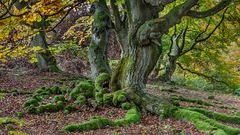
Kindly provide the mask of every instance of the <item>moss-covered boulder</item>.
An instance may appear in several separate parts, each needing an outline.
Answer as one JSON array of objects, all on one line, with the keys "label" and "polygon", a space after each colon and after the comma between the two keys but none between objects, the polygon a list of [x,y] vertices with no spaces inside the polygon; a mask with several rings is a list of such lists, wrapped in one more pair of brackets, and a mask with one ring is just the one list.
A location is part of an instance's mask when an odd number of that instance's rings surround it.
[{"label": "moss-covered boulder", "polygon": [[37,102],[40,102],[36,99],[31,99],[27,100],[24,104],[24,107],[28,107],[32,105],[33,106],[38,106],[40,104]]},{"label": "moss-covered boulder", "polygon": [[79,95],[74,103],[77,105],[81,106],[86,104],[87,102],[87,100],[85,96],[83,95]]},{"label": "moss-covered boulder", "polygon": [[59,111],[60,107],[59,109],[58,106],[54,104],[50,103],[42,105],[41,105],[38,107],[36,112],[38,113],[51,112],[55,112]]},{"label": "moss-covered boulder", "polygon": [[112,105],[113,104],[112,100],[113,102],[113,96],[115,96],[111,93],[107,93],[103,95],[103,101],[104,105]]},{"label": "moss-covered boulder", "polygon": [[87,97],[93,97],[94,95],[94,91],[95,89],[93,83],[89,81],[83,81],[81,82],[72,90],[70,94],[71,98],[75,99],[81,94],[82,94]]},{"label": "moss-covered boulder", "polygon": [[108,87],[111,77],[110,75],[106,73],[101,73],[103,74],[98,75],[95,80],[95,87],[97,91],[99,91],[105,88],[109,88]]},{"label": "moss-covered boulder", "polygon": [[125,91],[121,90],[117,91],[116,91],[113,96],[113,104],[115,105],[119,105],[117,104],[122,103],[126,101],[127,99],[127,95]]},{"label": "moss-covered boulder", "polygon": [[58,96],[54,96],[54,101],[56,102],[61,101],[66,102],[67,101],[63,95],[56,95]]}]

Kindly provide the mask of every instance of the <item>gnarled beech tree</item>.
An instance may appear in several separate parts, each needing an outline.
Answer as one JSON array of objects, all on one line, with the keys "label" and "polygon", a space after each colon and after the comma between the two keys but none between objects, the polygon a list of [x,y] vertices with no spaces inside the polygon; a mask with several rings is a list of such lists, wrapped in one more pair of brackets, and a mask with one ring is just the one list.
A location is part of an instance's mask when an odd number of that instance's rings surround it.
[{"label": "gnarled beech tree", "polygon": [[[188,0],[176,6],[163,16],[159,16],[159,12],[163,11],[164,7],[176,0],[125,0],[123,5],[120,7],[125,9],[127,13],[120,13],[118,5],[116,5],[115,0],[110,0],[110,5],[114,19],[113,20],[118,39],[121,45],[122,54],[121,55],[121,59],[116,68],[113,72],[109,84],[110,89],[114,91],[122,89],[128,93],[128,99],[134,102],[143,109],[157,115],[170,115],[172,110],[177,109],[170,102],[169,100],[162,97],[158,97],[147,93],[145,87],[148,76],[156,64],[161,52],[161,44],[160,44],[162,35],[168,33],[170,28],[181,22],[181,19],[186,16],[197,18],[204,18],[213,15],[222,10],[230,4],[232,0],[223,0],[211,8],[205,11],[196,11],[192,8],[199,3],[199,0]],[[96,6],[95,11],[94,24],[99,23],[97,34],[93,29],[93,41],[95,41],[95,46],[100,49],[95,50],[96,56],[105,56],[107,53],[100,48],[106,48],[107,42],[103,45],[101,41],[106,42],[106,35],[108,25],[106,19],[102,19],[107,15],[105,10],[102,14],[98,14],[105,6],[101,4],[106,4],[104,0],[100,0],[96,2],[102,6]],[[108,73],[108,68],[105,64],[107,60],[105,57],[98,57],[99,60],[95,61],[90,60],[91,65],[91,69],[99,71],[98,75],[103,72]],[[104,67],[104,70],[100,69]]]}]

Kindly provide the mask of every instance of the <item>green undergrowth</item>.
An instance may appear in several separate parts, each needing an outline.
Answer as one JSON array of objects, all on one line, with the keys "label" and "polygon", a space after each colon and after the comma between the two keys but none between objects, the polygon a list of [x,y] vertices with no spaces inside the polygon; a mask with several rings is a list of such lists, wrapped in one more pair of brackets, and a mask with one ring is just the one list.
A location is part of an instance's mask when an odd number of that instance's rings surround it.
[{"label": "green undergrowth", "polygon": [[0,127],[2,127],[6,129],[9,135],[27,135],[27,133],[25,133],[25,132],[14,129],[15,128],[11,125],[22,126],[25,124],[25,121],[19,119],[8,117],[0,117]]},{"label": "green undergrowth", "polygon": [[137,109],[136,107],[133,107],[127,111],[124,118],[112,121],[112,120],[102,117],[99,116],[93,117],[87,121],[83,122],[79,124],[75,124],[64,126],[61,131],[76,132],[81,132],[86,131],[99,129],[108,127],[119,126],[125,126],[132,123],[136,123],[140,121],[140,113]]},{"label": "green undergrowth", "polygon": [[189,121],[195,125],[198,130],[203,131],[210,134],[219,135],[236,135],[240,134],[240,129],[227,126],[215,120],[210,118],[203,114],[194,110],[184,109],[179,109],[173,113],[174,117],[178,119],[182,119],[188,121]]},{"label": "green undergrowth", "polygon": [[[68,125],[64,126],[61,131],[80,132],[109,127],[118,126],[125,126],[132,123],[136,123],[140,121],[141,115],[139,109],[133,102],[128,100],[128,94],[123,90],[119,90],[114,92],[110,92],[107,86],[110,78],[108,74],[103,73],[97,77],[95,82],[88,80],[84,80],[74,81],[74,87],[70,88],[66,86],[60,87],[55,86],[50,88],[43,87],[39,89],[34,92],[32,97],[24,103],[24,107],[27,113],[38,114],[48,112],[52,112],[63,111],[66,113],[70,113],[74,111],[78,111],[85,107],[92,107],[96,109],[99,106],[112,106],[128,110],[123,119],[113,120],[98,116],[91,118],[87,121],[76,124]],[[238,129],[228,126],[226,126],[216,121],[220,121],[239,124],[239,117],[235,116],[228,116],[218,113],[208,111],[202,109],[193,108],[189,109],[177,109],[172,115],[168,115],[179,119],[183,119],[191,122],[200,130],[211,134],[220,135],[238,135],[240,129]],[[209,106],[213,106],[213,105],[205,101],[173,96],[172,100],[177,102],[184,101],[196,103],[202,105]],[[135,102],[140,103],[140,100],[136,100]]]}]

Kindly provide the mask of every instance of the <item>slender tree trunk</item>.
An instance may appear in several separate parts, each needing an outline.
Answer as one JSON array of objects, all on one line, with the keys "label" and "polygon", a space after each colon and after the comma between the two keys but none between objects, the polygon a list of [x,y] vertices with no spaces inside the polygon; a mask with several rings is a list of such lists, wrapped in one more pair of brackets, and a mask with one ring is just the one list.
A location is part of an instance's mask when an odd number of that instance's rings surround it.
[{"label": "slender tree trunk", "polygon": [[40,33],[36,35],[32,38],[31,43],[31,45],[36,47],[38,46],[42,48],[44,50],[42,51],[41,51],[36,54],[37,60],[37,64],[39,69],[43,71],[58,71],[58,69],[56,65],[56,62],[54,58],[48,49],[48,45],[46,41],[45,34],[44,32],[38,32]]},{"label": "slender tree trunk", "polygon": [[165,68],[164,74],[159,77],[159,80],[162,81],[166,82],[171,81],[172,76],[174,73],[176,69],[176,65],[177,59],[179,57],[173,56],[168,56],[166,63]]},{"label": "slender tree trunk", "polygon": [[89,59],[91,67],[92,74],[91,76],[94,80],[99,74],[103,73],[107,73],[110,74],[111,72],[109,64],[107,58],[108,37],[110,26],[110,15],[108,7],[107,8],[105,0],[99,0],[99,2],[95,3],[94,6],[95,9],[94,14],[94,19],[92,31],[92,40],[89,49]]}]

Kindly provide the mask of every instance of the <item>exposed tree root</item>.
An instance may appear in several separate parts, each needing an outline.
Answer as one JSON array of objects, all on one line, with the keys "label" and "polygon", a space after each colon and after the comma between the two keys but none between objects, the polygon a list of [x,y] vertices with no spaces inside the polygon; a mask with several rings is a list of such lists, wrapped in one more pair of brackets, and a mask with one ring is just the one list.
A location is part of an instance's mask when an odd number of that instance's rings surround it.
[{"label": "exposed tree root", "polygon": [[[182,109],[176,106],[172,103],[166,98],[156,96],[136,90],[130,89],[119,90],[114,92],[110,92],[107,84],[109,81],[110,77],[105,74],[97,76],[95,84],[91,81],[87,80],[83,81],[76,81],[76,87],[72,89],[61,88],[57,87],[47,88],[42,88],[38,90],[34,93],[32,98],[25,102],[24,107],[28,113],[38,114],[39,113],[50,112],[54,112],[62,110],[67,113],[78,109],[85,105],[97,108],[99,106],[105,105],[103,106],[109,105],[122,108],[128,110],[124,118],[116,120],[112,120],[102,117],[97,116],[92,118],[88,121],[83,122],[78,124],[68,125],[64,126],[61,131],[80,132],[113,126],[125,126],[132,123],[136,123],[140,121],[140,110],[149,112],[153,114],[158,115],[162,117],[173,117],[186,120],[192,123],[200,130],[208,133],[212,133],[216,135],[236,135],[240,133],[240,129],[234,128],[220,123],[215,120],[233,123],[240,124],[240,118],[236,116],[228,116],[218,113],[208,111],[203,109],[195,108],[186,109]],[[210,105],[203,102],[197,102],[206,105]],[[50,103],[45,103],[51,99]],[[51,95],[56,95],[52,98],[48,98],[53,96]]]},{"label": "exposed tree root", "polygon": [[62,131],[76,132],[77,131],[79,132],[92,130],[97,129],[113,126],[125,126],[132,123],[136,123],[140,121],[140,114],[136,107],[133,107],[129,110],[128,111],[123,119],[120,119],[113,121],[103,117],[99,117],[99,116],[91,118],[90,120],[79,124],[68,125],[62,128]]},{"label": "exposed tree root", "polygon": [[173,116],[176,118],[186,120],[194,124],[198,130],[202,131],[216,135],[237,135],[240,133],[240,129],[235,128],[228,126],[225,125],[216,121],[213,119],[211,119],[205,115],[196,111],[191,110],[187,109],[178,109],[178,110],[174,112]]}]

